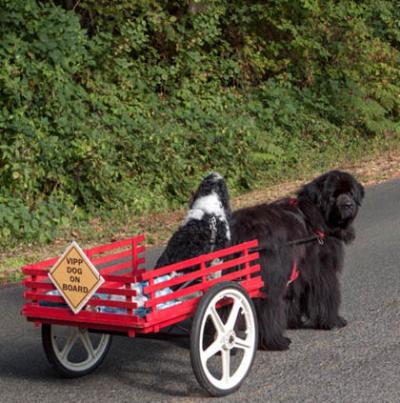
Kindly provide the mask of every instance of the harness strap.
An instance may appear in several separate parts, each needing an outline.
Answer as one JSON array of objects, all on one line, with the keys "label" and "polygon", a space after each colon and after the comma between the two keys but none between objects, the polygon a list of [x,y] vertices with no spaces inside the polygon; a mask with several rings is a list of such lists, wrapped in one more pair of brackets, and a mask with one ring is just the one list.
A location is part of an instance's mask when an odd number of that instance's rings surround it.
[{"label": "harness strap", "polygon": [[212,216],[210,219],[209,224],[211,232],[211,237],[210,241],[211,245],[211,248],[210,252],[213,252],[215,248],[215,244],[217,235],[217,220],[215,216]]},{"label": "harness strap", "polygon": [[288,247],[289,246],[302,244],[310,242],[317,240],[318,242],[321,246],[324,245],[325,241],[326,234],[324,232],[316,230],[316,235],[314,235],[287,242]]},{"label": "harness strap", "polygon": [[[321,246],[324,245],[325,241],[326,235],[324,232],[320,231],[316,231],[316,235],[313,235],[308,237],[297,239],[292,241],[288,241],[286,244],[287,246],[291,246],[303,244],[308,243],[314,241],[318,241],[318,242]],[[252,248],[250,252],[259,252],[265,249],[268,249],[266,245],[261,244],[261,245],[256,248]]]},{"label": "harness strap", "polygon": [[[315,235],[291,241],[288,242],[287,245],[295,245],[307,243],[312,241],[317,240],[320,245],[323,246],[326,235],[323,231],[317,229],[315,230],[314,231]],[[292,207],[297,208],[299,212],[303,217],[304,221],[309,224],[310,224],[308,220],[304,214],[301,210],[298,205],[298,200],[295,198],[289,198],[287,202]]]},{"label": "harness strap", "polygon": [[[292,269],[289,279],[286,285],[287,287],[292,283],[298,279],[300,275],[300,271],[298,269],[297,263],[295,262],[293,262]],[[263,298],[267,298],[267,294],[265,292],[261,292],[261,297]]]},{"label": "harness strap", "polygon": [[287,283],[287,286],[298,279],[300,275],[300,273],[298,269],[297,264],[298,263],[294,262],[292,267],[292,271],[289,279]]}]

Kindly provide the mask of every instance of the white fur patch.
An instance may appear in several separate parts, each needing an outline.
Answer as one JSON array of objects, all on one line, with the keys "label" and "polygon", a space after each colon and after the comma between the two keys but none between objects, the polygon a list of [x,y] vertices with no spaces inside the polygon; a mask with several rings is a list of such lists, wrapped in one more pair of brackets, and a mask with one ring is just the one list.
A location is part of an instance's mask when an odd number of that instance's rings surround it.
[{"label": "white fur patch", "polygon": [[224,212],[222,204],[219,199],[216,193],[212,192],[210,195],[204,196],[197,199],[194,203],[192,207],[192,209],[198,209],[203,211],[208,214],[212,215],[221,216],[225,216],[225,212]]},{"label": "white fur patch", "polygon": [[205,214],[214,215],[221,221],[225,224],[227,237],[230,241],[230,230],[222,203],[220,201],[218,196],[214,191],[210,195],[204,196],[197,199],[194,203],[192,207],[189,211],[182,225],[185,225],[190,219],[201,220]]},{"label": "white fur patch", "polygon": [[186,224],[189,220],[193,219],[197,220],[201,220],[202,219],[204,215],[204,211],[200,209],[190,209],[188,212],[183,224]]}]

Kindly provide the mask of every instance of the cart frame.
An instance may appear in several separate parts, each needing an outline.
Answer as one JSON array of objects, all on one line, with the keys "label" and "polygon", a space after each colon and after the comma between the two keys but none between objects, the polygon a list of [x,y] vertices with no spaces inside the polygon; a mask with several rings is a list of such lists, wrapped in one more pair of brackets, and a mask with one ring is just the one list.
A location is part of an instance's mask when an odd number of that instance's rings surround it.
[{"label": "cart frame", "polygon": [[[59,258],[55,258],[23,267],[25,290],[24,294],[25,302],[21,314],[38,326],[43,325],[42,334],[48,335],[52,325],[60,325],[74,327],[79,331],[98,331],[108,334],[121,334],[133,337],[159,332],[163,328],[171,326],[193,317],[204,327],[204,318],[198,318],[198,305],[205,312],[209,312],[203,302],[215,291],[219,292],[223,297],[215,303],[215,309],[227,304],[224,294],[224,283],[228,293],[239,293],[238,300],[244,301],[244,305],[252,307],[248,309],[254,319],[255,314],[251,299],[263,297],[262,288],[264,284],[260,274],[259,253],[253,250],[259,245],[256,239],[153,270],[145,271],[145,256],[144,235],[135,237],[85,250],[87,256],[98,270],[105,281],[80,312],[74,315],[62,297],[50,292],[56,290],[48,276],[49,271]],[[225,389],[213,386],[200,372],[194,368],[196,376],[201,384],[212,394],[221,396],[237,389],[242,381]],[[131,299],[138,295],[132,284],[144,281],[143,294],[149,297],[144,304],[147,313],[142,317],[134,312],[139,306]],[[225,355],[225,350],[232,348],[227,341],[222,341],[225,336],[217,333],[221,340],[221,355]],[[116,308],[116,312],[99,312],[98,307]],[[155,293],[168,287],[172,291],[168,294],[160,296]],[[161,282],[156,282],[157,277],[178,273]],[[251,362],[257,346],[257,335],[253,341]],[[199,359],[192,352],[192,363],[202,359],[200,352]],[[171,301],[173,306],[161,306]],[[257,326],[251,318],[252,327]],[[251,367],[250,363],[243,378]],[[195,364],[199,369],[202,363]]]},{"label": "cart frame", "polygon": [[[165,309],[157,310],[157,305],[185,296],[198,293],[204,294],[210,288],[223,281],[234,281],[239,283],[246,291],[250,298],[262,297],[263,282],[260,275],[260,267],[257,261],[259,253],[250,251],[258,246],[258,240],[250,241],[154,270],[147,271],[144,269],[145,257],[144,235],[84,250],[86,254],[106,281],[96,293],[125,296],[126,301],[105,300],[94,296],[88,301],[87,306],[103,306],[126,309],[127,314],[102,313],[83,310],[78,314],[74,314],[68,307],[52,307],[40,305],[47,302],[61,304],[65,302],[61,296],[48,295],[49,290],[54,292],[55,288],[48,278],[48,272],[59,258],[55,258],[25,266],[21,269],[26,277],[23,283],[27,289],[24,293],[24,298],[28,301],[23,305],[22,314],[37,325],[44,324],[60,324],[94,329],[112,333],[124,333],[132,338],[138,334],[157,333],[163,328],[180,322],[194,315],[201,296],[196,296],[181,303]],[[145,304],[145,308],[150,308],[150,312],[143,318],[134,315],[133,311],[138,307],[130,298],[136,296],[136,291],[131,289],[131,284],[140,281],[148,281],[148,286],[144,288],[144,293],[149,295],[149,299]],[[156,291],[190,281],[200,282],[162,297],[155,297]],[[199,269],[167,281],[155,284],[153,279],[174,272],[181,272],[198,265]],[[222,271],[221,277],[211,279],[210,275]],[[222,259],[221,263],[209,266],[216,259]],[[126,270],[130,272],[120,274]]]}]

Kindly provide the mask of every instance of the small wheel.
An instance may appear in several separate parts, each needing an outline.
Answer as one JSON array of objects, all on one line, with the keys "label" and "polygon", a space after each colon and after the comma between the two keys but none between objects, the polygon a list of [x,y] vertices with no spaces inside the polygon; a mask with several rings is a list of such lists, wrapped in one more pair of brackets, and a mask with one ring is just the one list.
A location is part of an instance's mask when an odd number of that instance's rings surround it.
[{"label": "small wheel", "polygon": [[[217,285],[208,291],[200,301],[193,321],[191,333],[191,361],[195,376],[200,384],[213,396],[223,396],[231,393],[238,389],[248,374],[255,357],[255,353],[257,349],[258,333],[258,327],[254,305],[244,289],[239,284],[232,282],[225,282]],[[220,301],[224,306],[220,306]]]},{"label": "small wheel", "polygon": [[42,327],[42,342],[47,358],[55,370],[61,375],[68,378],[80,377],[89,374],[99,367],[105,358],[111,345],[111,335],[102,333],[93,333],[81,328],[55,325],[48,325],[44,324]]}]

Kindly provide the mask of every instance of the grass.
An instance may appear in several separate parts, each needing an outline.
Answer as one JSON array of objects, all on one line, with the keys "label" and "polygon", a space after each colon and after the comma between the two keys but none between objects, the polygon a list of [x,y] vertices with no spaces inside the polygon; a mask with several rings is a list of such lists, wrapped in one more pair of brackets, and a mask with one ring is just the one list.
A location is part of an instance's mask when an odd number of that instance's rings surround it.
[{"label": "grass", "polygon": [[[85,248],[126,238],[135,234],[145,233],[147,245],[156,245],[164,243],[174,231],[184,217],[185,209],[173,211],[150,213],[139,217],[137,216],[127,217],[121,214],[110,215],[106,217],[98,217],[80,226],[79,230],[65,230],[57,239],[46,245],[22,243],[14,247],[0,253],[0,284],[20,281],[22,277],[21,266],[60,255],[73,238]],[[335,163],[335,156],[333,156],[321,166],[316,166],[311,169],[306,167],[302,170],[291,173],[272,185],[260,183],[258,189],[232,198],[232,204],[234,209],[262,202],[269,201],[292,194],[304,183],[327,169],[337,168],[347,170],[355,174],[364,185],[381,182],[391,178],[400,177],[400,145],[398,141],[387,142],[384,147],[378,147],[368,152],[354,154],[352,159]]]},{"label": "grass", "polygon": [[0,284],[11,282],[12,283],[20,281],[24,277],[20,269],[26,263],[24,258],[14,257],[7,257],[1,262],[0,271]]}]

